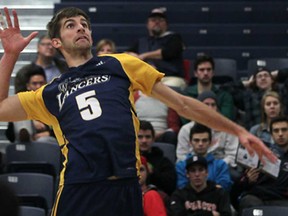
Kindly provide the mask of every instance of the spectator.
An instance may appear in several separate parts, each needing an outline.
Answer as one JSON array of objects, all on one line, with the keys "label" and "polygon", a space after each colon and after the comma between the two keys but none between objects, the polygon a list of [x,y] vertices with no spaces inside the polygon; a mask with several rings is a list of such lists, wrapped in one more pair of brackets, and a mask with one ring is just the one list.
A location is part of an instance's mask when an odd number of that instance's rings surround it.
[{"label": "spectator", "polygon": [[116,53],[116,47],[114,41],[113,41],[109,39],[101,39],[96,45],[96,55],[105,54],[111,54]]},{"label": "spectator", "polygon": [[[44,35],[39,38],[37,48],[37,57],[34,63],[35,64],[42,67],[44,69],[46,77],[46,81],[49,82],[55,77],[56,77],[65,72],[68,68],[65,62],[61,59],[56,57],[56,49],[52,46],[51,41],[51,40],[48,35]],[[15,79],[15,93],[26,91],[26,83],[25,78],[27,70],[24,68],[25,69],[20,69],[17,73]]]},{"label": "spectator", "polygon": [[269,129],[270,122],[272,118],[283,115],[283,110],[284,108],[280,97],[278,93],[274,91],[267,91],[263,96],[261,102],[261,123],[253,126],[250,130],[250,132],[258,137],[264,141],[264,143],[269,144],[273,144],[274,142]]},{"label": "spectator", "polygon": [[166,8],[156,8],[151,11],[148,18],[147,23],[148,36],[138,39],[136,43],[126,51],[130,54],[134,55],[150,64],[154,67],[161,72],[165,73],[165,76],[163,82],[173,87],[178,87],[182,88],[186,86],[184,79],[183,60],[182,54],[183,50],[183,44],[181,36],[179,34],[172,32],[168,30],[168,23],[166,13]]},{"label": "spectator", "polygon": [[[249,169],[245,174],[241,180],[234,185],[233,189],[234,199],[236,204],[235,208],[237,209],[237,200],[239,200],[239,212],[241,213],[244,208],[256,206],[288,206],[288,171],[287,167],[288,161],[288,121],[287,117],[278,116],[272,119],[270,123],[270,129],[275,145],[279,149],[277,155],[281,161],[279,174],[277,178],[272,177],[259,171],[259,169]],[[235,198],[235,194],[241,194],[240,196]],[[234,193],[236,189],[238,193]]]},{"label": "spectator", "polygon": [[69,67],[69,71],[36,91],[21,92],[14,96],[8,96],[9,83],[14,66],[21,52],[38,33],[33,31],[26,38],[22,35],[16,10],[12,10],[13,20],[8,9],[4,7],[5,18],[0,24],[0,38],[4,52],[0,62],[0,121],[17,121],[31,119],[35,119],[52,125],[61,149],[63,157],[63,167],[60,177],[58,191],[52,214],[82,216],[83,212],[92,215],[117,215],[128,216],[143,215],[141,188],[138,181],[139,169],[141,164],[137,137],[139,128],[139,123],[134,108],[133,91],[140,90],[146,94],[151,95],[165,103],[187,118],[205,124],[210,127],[228,132],[238,136],[241,142],[251,153],[255,151],[258,155],[265,156],[274,162],[276,158],[272,152],[256,137],[240,126],[230,121],[193,98],[183,96],[160,82],[164,74],[159,72],[149,65],[131,55],[123,54],[114,54],[102,56],[93,56],[91,49],[92,45],[91,24],[86,13],[79,8],[71,7],[61,9],[51,19],[47,26],[54,47],[62,53]]},{"label": "spectator", "polygon": [[150,122],[152,124],[155,131],[155,141],[158,142],[170,143],[176,146],[177,142],[177,135],[180,128],[181,123],[180,118],[176,112],[171,108],[170,108],[159,100],[144,94],[140,91],[135,91],[134,95],[135,101],[135,106],[138,118],[141,120],[145,120]]},{"label": "spectator", "polygon": [[[287,97],[287,91],[285,85],[282,87],[277,83],[276,79],[280,79],[284,80],[287,79],[288,74],[285,74],[285,71],[279,71],[271,73],[269,69],[265,67],[258,67],[248,81],[240,81],[232,84],[230,83],[224,85],[223,88],[228,91],[233,95],[235,104],[239,110],[244,111],[243,125],[248,129],[262,121],[261,120],[261,100],[266,91],[274,91],[278,92],[282,99]],[[286,106],[286,101],[281,101],[284,102],[284,106]],[[288,114],[287,110],[283,113]]]},{"label": "spectator", "polygon": [[155,138],[155,132],[153,127],[151,123],[147,121],[140,121],[140,129],[138,134],[138,138],[140,150],[142,156],[146,157],[147,161],[151,164],[153,168],[151,172],[150,179],[150,183],[152,184],[169,195],[175,190],[176,186],[176,173],[174,165],[168,158],[164,157],[162,150],[157,147],[151,146],[154,142]]},{"label": "spectator", "polygon": [[187,159],[188,159],[194,156],[200,156],[205,157],[208,163],[208,180],[215,181],[216,184],[222,187],[226,190],[230,189],[232,182],[230,176],[228,165],[221,159],[215,159],[213,155],[207,152],[212,140],[212,134],[211,129],[203,125],[197,123],[190,129],[190,146],[191,144],[194,151],[193,155],[190,151],[186,156],[186,160],[183,160],[176,163],[177,181],[177,188],[183,188],[188,182],[185,169]]},{"label": "spectator", "polygon": [[[239,141],[237,137],[222,131],[216,131],[212,129],[212,139],[211,144],[208,149],[208,153],[211,153],[217,159],[223,159],[229,166],[232,179],[238,178],[240,174],[236,162],[235,164],[235,159],[237,148],[239,144]],[[188,153],[195,154],[194,149],[193,151],[193,146],[189,144],[190,137],[189,134],[191,129],[195,124],[194,120],[182,126],[178,134],[178,141],[176,151],[177,161],[184,160],[186,159]],[[198,100],[202,102],[208,106],[212,109],[216,111],[218,110],[217,97],[215,93],[211,91],[205,91],[198,95]]]},{"label": "spectator", "polygon": [[[212,57],[204,55],[197,58],[194,63],[194,74],[197,79],[197,83],[195,84],[190,85],[184,90],[184,94],[191,97],[196,98],[198,97],[198,95],[205,91],[213,91],[217,96],[218,109],[223,115],[230,119],[235,119],[235,114],[233,98],[229,93],[217,87],[213,84],[212,80],[214,73],[214,61]],[[184,124],[185,123],[189,122],[186,120],[184,120]]]},{"label": "spectator", "polygon": [[143,199],[143,206],[144,216],[167,216],[165,207],[164,202],[161,196],[158,192],[156,186],[152,185],[147,185],[147,184],[149,177],[149,167],[147,161],[145,157],[141,156],[141,161],[142,165],[140,167],[140,178],[139,182],[141,187]]},{"label": "spectator", "polygon": [[[9,141],[14,142],[28,142],[32,140],[34,141],[51,142],[57,143],[57,142],[54,136],[53,130],[48,126],[39,121],[35,120],[32,121],[28,120],[27,121],[9,122],[8,127],[5,133]],[[46,78],[45,73],[43,68],[33,63],[23,67],[21,70],[25,76],[26,91],[35,91],[41,87],[46,84]]]},{"label": "spectator", "polygon": [[229,196],[225,190],[216,186],[215,183],[208,180],[209,170],[207,162],[205,158],[201,156],[193,156],[187,160],[185,168],[187,177],[189,180],[188,184],[182,189],[178,189],[172,194],[171,199],[171,206],[170,204],[171,211],[174,216],[231,216],[231,212],[230,205]]}]

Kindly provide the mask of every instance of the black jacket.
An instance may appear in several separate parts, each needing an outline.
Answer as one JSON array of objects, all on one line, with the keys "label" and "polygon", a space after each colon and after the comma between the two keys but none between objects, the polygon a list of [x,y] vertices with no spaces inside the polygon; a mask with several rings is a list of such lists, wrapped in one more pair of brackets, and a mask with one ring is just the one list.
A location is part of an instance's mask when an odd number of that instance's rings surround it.
[{"label": "black jacket", "polygon": [[208,181],[205,189],[200,192],[196,192],[189,184],[183,189],[178,189],[172,194],[171,199],[170,205],[171,211],[173,216],[213,216],[212,210],[219,212],[221,216],[231,216],[231,213],[229,196],[226,191],[221,188],[216,187],[215,183]]},{"label": "black jacket", "polygon": [[152,147],[151,151],[149,152],[141,152],[141,155],[145,156],[148,162],[152,165],[153,169],[153,173],[149,176],[148,184],[152,184],[158,186],[156,187],[163,191],[169,195],[173,194],[172,193],[176,188],[176,181],[177,177],[176,173],[175,166],[169,159],[163,156],[163,154],[162,150],[157,147]]}]

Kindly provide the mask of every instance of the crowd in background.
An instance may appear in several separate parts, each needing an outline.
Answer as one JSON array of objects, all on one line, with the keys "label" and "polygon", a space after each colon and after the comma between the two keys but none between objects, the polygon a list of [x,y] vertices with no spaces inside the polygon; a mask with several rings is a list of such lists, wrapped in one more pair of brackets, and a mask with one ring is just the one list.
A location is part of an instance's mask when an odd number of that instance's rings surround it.
[{"label": "crowd in background", "polygon": [[[288,71],[284,69],[272,71],[268,68],[259,66],[248,80],[243,81],[219,83],[215,84],[213,80],[215,68],[215,64],[212,56],[205,55],[197,57],[193,60],[193,76],[196,82],[191,82],[185,78],[182,56],[184,45],[180,34],[168,30],[168,24],[165,10],[156,7],[149,15],[147,21],[147,27],[148,35],[138,39],[125,52],[141,59],[166,74],[162,82],[185,95],[196,99],[234,121],[240,124],[263,141],[270,148],[276,149],[277,155],[282,161],[279,176],[275,179],[257,169],[248,169],[236,163],[236,158],[239,141],[235,136],[219,131],[212,130],[196,122],[187,120],[158,100],[139,91],[134,94],[136,112],[140,120],[140,130],[138,136],[142,165],[140,169],[140,184],[142,189],[144,212],[146,216],[183,215],[231,215],[231,209],[240,215],[244,208],[260,205],[288,205],[288,154],[288,121],[286,117],[288,113]],[[37,59],[31,60],[31,64],[20,69],[15,80],[15,93],[30,90],[36,91],[48,82],[65,72],[67,66],[51,44],[51,39],[45,35],[39,38]],[[11,142],[26,142],[37,140],[56,142],[53,132],[50,127],[40,122],[33,121],[22,123],[10,123],[6,135]],[[94,55],[106,55],[117,53],[117,44],[107,38],[97,42]],[[152,145],[159,142],[174,146],[175,161],[166,157],[162,149]]]}]

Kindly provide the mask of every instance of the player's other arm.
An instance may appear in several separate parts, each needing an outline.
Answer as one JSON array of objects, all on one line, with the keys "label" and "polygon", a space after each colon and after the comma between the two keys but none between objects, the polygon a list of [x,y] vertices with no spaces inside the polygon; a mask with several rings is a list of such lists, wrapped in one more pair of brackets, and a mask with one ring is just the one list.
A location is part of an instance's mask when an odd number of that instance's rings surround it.
[{"label": "player's other arm", "polygon": [[253,154],[255,150],[260,157],[264,155],[273,161],[277,161],[275,155],[256,137],[245,130],[244,128],[228,119],[217,112],[212,110],[207,106],[199,101],[193,98],[182,95],[171,89],[160,82],[155,82],[152,92],[152,96],[160,100],[179,113],[178,114],[186,118],[203,124],[216,130],[226,132],[238,136],[241,144],[246,147],[248,151]]}]

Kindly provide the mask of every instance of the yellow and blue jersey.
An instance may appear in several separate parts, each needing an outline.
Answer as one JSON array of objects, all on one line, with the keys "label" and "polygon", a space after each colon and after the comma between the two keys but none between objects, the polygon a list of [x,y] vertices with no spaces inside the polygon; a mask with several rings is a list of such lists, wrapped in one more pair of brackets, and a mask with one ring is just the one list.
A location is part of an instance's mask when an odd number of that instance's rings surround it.
[{"label": "yellow and blue jersey", "polygon": [[126,54],[113,54],[99,57],[94,57],[84,64],[77,67],[72,67],[65,73],[55,79],[35,92],[24,92],[18,94],[19,99],[29,118],[39,120],[48,125],[52,126],[64,157],[63,168],[60,178],[60,184],[66,184],[92,182],[103,180],[111,176],[116,176],[124,178],[137,177],[140,163],[140,158],[137,138],[139,123],[134,107],[133,91],[140,90],[145,94],[150,95],[155,82],[159,81],[164,75],[142,61],[136,58]]}]

